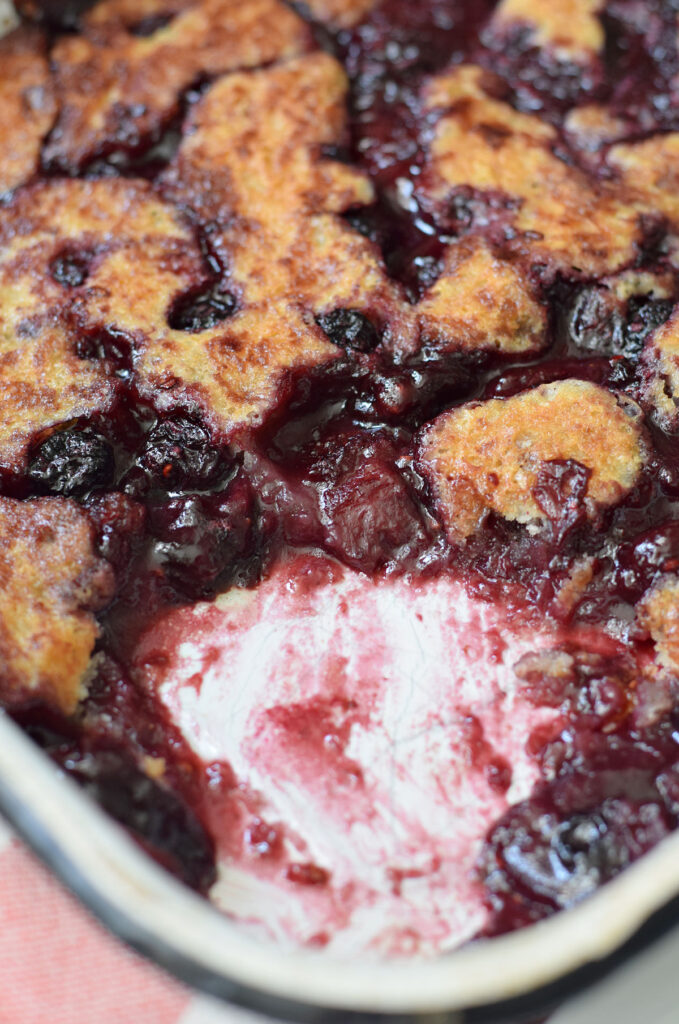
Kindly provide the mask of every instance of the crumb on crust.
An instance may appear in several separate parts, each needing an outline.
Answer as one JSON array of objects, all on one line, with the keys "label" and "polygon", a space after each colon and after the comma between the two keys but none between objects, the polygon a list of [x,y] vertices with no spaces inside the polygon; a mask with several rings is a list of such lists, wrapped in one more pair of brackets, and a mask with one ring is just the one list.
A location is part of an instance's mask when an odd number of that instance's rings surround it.
[{"label": "crumb on crust", "polygon": [[439,112],[419,193],[436,217],[444,214],[453,190],[470,185],[479,191],[505,195],[514,205],[512,220],[517,236],[512,246],[518,255],[550,261],[558,269],[597,275],[614,271],[632,259],[639,236],[638,213],[616,189],[590,179],[585,173],[559,159],[551,149],[556,140],[554,129],[537,117],[515,111],[509,105],[487,94],[488,73],[467,64],[432,80],[424,96],[426,109]]},{"label": "crumb on crust", "polygon": [[157,11],[157,3],[137,5],[134,14],[129,3],[112,0],[95,9],[85,22],[83,34],[61,37],[52,53],[60,115],[43,152],[46,163],[67,169],[76,168],[99,155],[113,151],[117,145],[132,146],[158,133],[166,122],[178,112],[181,92],[203,77],[247,67],[255,67],[302,52],[311,46],[310,31],[300,17],[279,0],[204,0],[200,3],[162,5],[176,16],[149,36],[137,36],[129,29]]},{"label": "crumb on crust", "polygon": [[110,567],[94,553],[91,527],[84,512],[73,502],[60,498],[44,498],[21,501],[0,497],[0,671],[3,693],[8,701],[19,700],[36,693],[66,713],[72,713],[82,696],[98,629],[92,612],[102,607],[111,596],[112,578]]},{"label": "crumb on crust", "polygon": [[56,112],[47,58],[47,49],[44,34],[37,28],[22,26],[0,39],[0,106],[3,118],[3,145],[0,151],[0,195],[15,189],[34,174],[38,166],[42,139],[51,126]]},{"label": "crumb on crust", "polygon": [[679,671],[679,579],[673,576],[661,578],[644,597],[637,607],[637,618],[642,628],[646,629],[655,643],[658,660],[663,667],[675,671]]},{"label": "crumb on crust", "polygon": [[496,9],[491,23],[493,27],[505,29],[526,26],[530,32],[530,41],[534,46],[552,48],[559,57],[579,61],[601,52],[605,41],[603,25],[598,15],[604,7],[604,0],[503,0]]},{"label": "crumb on crust", "polygon": [[644,462],[644,446],[641,434],[641,411],[634,401],[588,382],[570,379],[540,386],[507,399],[497,399],[460,406],[441,415],[424,431],[419,448],[419,463],[429,482],[445,526],[454,540],[463,540],[476,532],[489,512],[522,524],[546,520],[532,493],[543,463],[554,460],[574,460],[590,470],[586,499],[588,515],[594,517],[597,507],[615,504],[633,487]]},{"label": "crumb on crust", "polygon": [[448,248],[442,273],[436,282],[423,296],[416,309],[424,343],[433,343],[437,348],[469,350],[488,349],[511,353],[537,350],[544,344],[546,336],[546,316],[544,308],[535,300],[522,274],[510,262],[497,258],[483,242],[463,243]]}]

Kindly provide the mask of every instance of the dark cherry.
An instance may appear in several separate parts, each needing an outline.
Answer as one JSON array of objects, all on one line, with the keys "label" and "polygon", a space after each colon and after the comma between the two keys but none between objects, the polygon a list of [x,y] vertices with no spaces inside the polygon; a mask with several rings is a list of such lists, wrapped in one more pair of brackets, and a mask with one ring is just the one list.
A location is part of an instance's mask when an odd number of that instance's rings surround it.
[{"label": "dark cherry", "polygon": [[533,496],[538,506],[550,521],[557,534],[557,543],[562,543],[568,532],[586,522],[587,512],[585,501],[591,470],[574,460],[552,460],[543,464],[538,474],[537,481],[533,489]]},{"label": "dark cherry", "polygon": [[[39,745],[95,800],[118,821],[162,864],[188,885],[206,893],[216,878],[214,844],[196,810],[200,802],[198,761],[167,717],[165,710],[154,706],[151,697],[139,691],[110,663],[104,662],[101,673],[92,680],[90,694],[84,703],[80,719],[64,717],[54,709],[36,702],[14,708],[11,715]],[[140,766],[145,755],[163,759],[168,767],[162,782],[150,777]]]},{"label": "dark cherry", "polygon": [[258,532],[256,502],[250,483],[240,471],[224,492],[211,496],[192,494],[149,505],[149,527],[154,540],[152,552],[153,564],[161,569],[178,591],[193,597],[210,595],[219,586],[226,586],[235,580],[240,572],[246,572],[249,558],[256,557]]},{"label": "dark cherry", "polygon": [[570,337],[577,347],[608,356],[622,356],[633,359],[637,359],[648,336],[669,318],[674,304],[669,300],[659,300],[641,296],[631,298],[624,308],[613,298],[607,289],[595,286],[587,286],[577,295],[568,314],[568,328]]},{"label": "dark cherry", "polygon": [[207,288],[201,287],[190,290],[175,300],[168,314],[168,323],[172,329],[190,332],[199,332],[213,328],[234,314],[238,308],[238,299],[220,281]]},{"label": "dark cherry", "polygon": [[328,337],[330,341],[342,348],[355,350],[361,352],[371,352],[376,348],[380,340],[378,332],[366,315],[355,309],[338,308],[326,314],[322,314],[316,317],[317,323]]},{"label": "dark cherry", "polygon": [[69,774],[114,818],[124,824],[151,853],[186,884],[202,892],[207,892],[216,878],[214,843],[194,814],[176,795],[145,774],[122,753],[101,751],[96,754],[69,758]]},{"label": "dark cherry", "polygon": [[28,477],[41,493],[57,494],[70,497],[81,497],[93,491],[100,490],[110,485],[113,479],[115,468],[113,449],[109,443],[92,429],[67,428],[55,432],[42,442],[32,454],[28,468]]},{"label": "dark cherry", "polygon": [[128,570],[132,553],[142,538],[146,520],[146,510],[144,506],[119,492],[97,493],[88,498],[86,502],[88,513],[95,527],[97,548],[101,555],[109,561],[116,571],[120,583]]},{"label": "dark cherry", "polygon": [[416,563],[418,556],[431,546],[428,527],[403,478],[395,468],[390,467],[377,458],[344,473],[333,485],[323,489],[321,495],[322,520],[324,524],[324,546],[348,565],[365,572],[374,572],[385,565]]},{"label": "dark cherry", "polygon": [[662,524],[644,532],[619,546],[615,556],[615,566],[612,584],[623,599],[633,602],[638,601],[646,590],[661,573],[679,570],[679,521],[674,520]]},{"label": "dark cherry", "polygon": [[512,807],[491,832],[481,859],[481,868],[492,913],[486,934],[496,934],[541,918],[556,910],[575,905],[661,840],[670,830],[670,821],[661,800],[619,795],[606,797],[596,805],[572,810],[555,809],[551,793],[545,789],[530,800]]},{"label": "dark cherry", "polygon": [[232,459],[212,439],[208,429],[182,415],[159,420],[146,436],[144,446],[123,482],[124,488],[131,494],[143,493],[149,490],[160,490],[173,493],[207,489],[216,485],[232,467]]}]

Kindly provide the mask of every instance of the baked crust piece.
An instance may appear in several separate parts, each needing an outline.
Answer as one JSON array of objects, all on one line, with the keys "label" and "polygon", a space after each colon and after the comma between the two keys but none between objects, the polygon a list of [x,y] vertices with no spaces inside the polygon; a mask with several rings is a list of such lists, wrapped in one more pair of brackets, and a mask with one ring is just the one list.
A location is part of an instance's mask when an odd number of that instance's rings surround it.
[{"label": "baked crust piece", "polygon": [[335,28],[348,28],[357,24],[373,9],[378,6],[379,0],[303,0],[303,6],[311,15],[314,19],[330,25]]},{"label": "baked crust piece", "polygon": [[51,127],[56,112],[47,59],[45,36],[36,28],[22,26],[0,39],[0,105],[3,121],[3,132],[6,142],[0,151],[0,195],[12,190],[24,182],[36,172],[42,140]]},{"label": "baked crust piece", "polygon": [[263,71],[228,76],[215,84],[197,105],[175,163],[165,180],[169,196],[195,210],[201,220],[211,223],[211,244],[220,251],[248,305],[276,301],[300,305],[316,317],[339,307],[361,310],[385,331],[384,345],[406,351],[416,349],[418,337],[439,347],[464,349],[493,348],[510,352],[539,348],[544,334],[544,314],[516,269],[480,244],[449,247],[440,278],[415,307],[408,305],[400,288],[388,279],[376,245],[352,230],[336,215],[345,209],[371,202],[373,190],[363,173],[322,156],[322,147],[342,140],[346,127],[346,78],[339,64],[325,54],[312,54]]},{"label": "baked crust piece", "polygon": [[[97,6],[85,20],[82,34],[60,38],[52,53],[61,112],[43,153],[46,163],[66,168],[78,167],[97,156],[111,152],[120,146],[131,147],[156,134],[178,112],[181,93],[198,79],[245,67],[253,67],[305,51],[312,43],[307,25],[280,0],[202,0],[195,2],[161,4],[152,0],[132,6],[127,0],[109,0]],[[131,32],[155,15],[169,12],[177,15],[148,36]]]},{"label": "baked crust piece", "polygon": [[593,103],[577,107],[571,110],[564,119],[564,130],[571,144],[585,153],[598,153],[606,144],[614,142],[623,137],[627,130],[627,123],[623,117],[613,113],[605,106]]},{"label": "baked crust piece", "polygon": [[644,597],[637,608],[637,617],[641,626],[649,632],[655,644],[659,662],[663,667],[679,672],[679,580],[674,576],[665,576],[660,579]]},{"label": "baked crust piece", "polygon": [[[9,399],[7,414],[0,428],[0,460],[11,467],[23,462],[32,436],[64,421],[109,408],[119,383],[106,359],[83,358],[76,348],[76,338],[122,336],[129,345],[141,389],[157,398],[160,407],[199,402],[219,428],[227,432],[253,421],[279,399],[280,371],[334,357],[340,351],[329,343],[315,323],[308,324],[300,311],[276,299],[239,312],[225,324],[198,334],[170,328],[167,318],[174,299],[183,292],[204,285],[209,278],[194,234],[172,206],[162,202],[145,183],[108,180],[64,181],[41,185],[20,194],[0,216],[0,323],[3,329],[0,370]],[[87,255],[87,277],[79,286],[66,286],[53,279],[54,261],[64,254]]]},{"label": "baked crust piece", "polygon": [[516,253],[534,262],[544,260],[557,269],[600,275],[614,271],[632,259],[639,236],[638,214],[619,190],[597,181],[554,156],[553,147],[558,139],[554,128],[533,115],[521,113],[487,93],[496,85],[482,69],[467,64],[432,80],[423,98],[428,112],[441,111],[430,147],[428,163],[419,188],[420,196],[438,219],[444,217],[454,190],[465,186],[508,198],[509,218],[517,235],[511,246]]},{"label": "baked crust piece", "polygon": [[604,5],[603,0],[503,0],[496,9],[491,23],[494,28],[509,29],[525,25],[530,31],[530,42],[535,46],[552,48],[559,57],[580,61],[602,51],[605,40],[603,26],[598,16]]},{"label": "baked crust piece", "polygon": [[[30,439],[60,423],[108,409],[116,396],[118,381],[107,362],[83,357],[77,348],[75,325],[78,314],[90,307],[99,309],[100,326],[113,329],[116,325],[105,320],[107,294],[97,279],[107,277],[107,264],[124,254],[144,254],[145,266],[155,266],[154,287],[173,294],[185,280],[190,281],[202,266],[197,252],[189,262],[192,274],[179,275],[177,268],[188,261],[180,248],[194,245],[191,233],[178,222],[176,213],[157,200],[146,184],[107,179],[103,181],[65,181],[36,185],[17,194],[11,203],[0,211],[0,379],[5,400],[0,432],[0,466],[15,469],[24,463]],[[82,286],[72,287],[59,281],[59,261],[73,257],[90,265]],[[130,288],[124,279],[108,283],[125,297]]]},{"label": "baked crust piece", "polygon": [[[385,276],[375,247],[336,216],[337,212],[372,199],[372,190],[364,175],[322,155],[322,146],[342,138],[345,127],[346,77],[337,62],[325,54],[314,54],[261,71],[227,76],[215,84],[196,106],[185,138],[164,183],[169,197],[194,210],[202,222],[210,224],[210,244],[230,270],[229,285],[239,296],[240,310],[222,326],[190,337],[184,332],[155,332],[144,346],[139,365],[142,386],[153,388],[159,401],[173,403],[197,383],[207,397],[208,410],[222,428],[253,424],[280,398],[280,370],[321,364],[337,357],[342,350],[330,343],[315,321],[315,315],[340,306],[365,309],[381,324],[398,325],[399,291]],[[116,321],[125,322],[129,300],[119,299]]]},{"label": "baked crust piece", "polygon": [[621,180],[629,189],[631,197],[639,209],[646,211],[658,211],[674,222],[679,222],[679,131],[654,136],[644,141],[614,146],[608,153],[607,161],[619,174]]},{"label": "baked crust piece", "polygon": [[512,263],[497,258],[482,241],[476,240],[449,247],[446,252],[443,271],[437,281],[424,295],[416,307],[422,341],[438,348],[467,350],[492,349],[509,353],[532,351],[541,348],[546,338],[546,316],[544,308],[534,299],[524,277]]},{"label": "baked crust piece", "polygon": [[672,427],[676,422],[677,418],[679,394],[679,307],[675,307],[671,316],[649,339],[646,346],[645,357],[648,368],[648,375],[645,388],[645,397],[654,411],[658,422],[665,427]]},{"label": "baked crust piece", "polygon": [[424,431],[419,450],[419,463],[432,488],[442,518],[452,539],[463,540],[478,530],[489,511],[509,520],[524,524],[547,520],[533,493],[543,464],[556,460],[574,460],[590,470],[585,501],[589,517],[595,516],[597,507],[615,504],[634,486],[646,458],[641,431],[641,409],[628,398],[585,381],[570,379],[540,386],[507,399],[496,399],[464,405],[442,414]]},{"label": "baked crust piece", "polygon": [[350,207],[364,205],[374,198],[372,186],[364,173],[323,156],[323,146],[345,141],[347,79],[339,63],[326,54],[316,53],[265,70],[228,76],[215,84],[196,107],[175,164],[167,179],[170,196],[193,208],[203,221],[211,222],[211,244],[222,251],[234,281],[242,290],[247,304],[281,300],[298,303],[312,313],[322,313],[340,305],[374,312],[380,320],[396,319],[402,293],[387,279],[377,248],[335,216]]},{"label": "baked crust piece", "polygon": [[112,595],[112,574],[109,566],[96,555],[93,548],[91,527],[85,513],[73,502],[60,498],[45,498],[21,501],[0,497],[0,673],[4,700],[22,699],[28,693],[38,694],[70,714],[82,696],[98,629],[92,612],[102,607]]}]

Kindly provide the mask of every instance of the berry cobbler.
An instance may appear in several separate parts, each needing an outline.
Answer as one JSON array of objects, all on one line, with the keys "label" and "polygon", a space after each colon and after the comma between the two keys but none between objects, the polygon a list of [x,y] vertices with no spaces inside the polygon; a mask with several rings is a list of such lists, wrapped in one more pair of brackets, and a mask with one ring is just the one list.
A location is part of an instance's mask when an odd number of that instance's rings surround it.
[{"label": "berry cobbler", "polygon": [[14,28],[0,40],[0,704],[49,756],[167,869],[255,932],[289,945],[422,956],[523,926],[580,902],[679,826],[679,8],[674,0],[146,0],[21,0]]}]

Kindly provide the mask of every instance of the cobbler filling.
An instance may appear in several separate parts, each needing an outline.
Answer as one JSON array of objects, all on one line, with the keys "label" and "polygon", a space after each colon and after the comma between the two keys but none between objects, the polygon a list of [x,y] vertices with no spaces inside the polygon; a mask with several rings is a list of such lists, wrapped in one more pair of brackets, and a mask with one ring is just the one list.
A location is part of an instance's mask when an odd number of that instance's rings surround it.
[{"label": "cobbler filling", "polygon": [[[99,636],[75,707],[47,699],[41,688],[3,685],[3,704],[35,740],[165,866],[202,893],[216,881],[215,820],[295,885],[321,891],[333,881],[324,864],[286,860],[282,825],[238,812],[232,767],[197,756],[138,664],[153,628],[230,594],[265,588],[290,563],[323,577],[348,570],[380,586],[462,584],[470,597],[495,607],[507,633],[550,625],[548,646],[521,651],[512,667],[517,694],[541,715],[523,745],[536,776],[525,800],[506,802],[513,770],[468,709],[463,743],[500,803],[473,870],[488,913],[479,926],[486,936],[511,930],[576,903],[679,825],[679,442],[674,414],[673,312],[679,299],[673,201],[652,169],[671,166],[671,148],[637,167],[641,146],[670,146],[679,127],[676,4],[608,0],[591,13],[593,38],[564,40],[511,15],[512,2],[384,0],[364,7],[356,19],[326,16],[324,3],[301,5],[279,52],[190,68],[160,112],[118,98],[97,144],[81,143],[68,52],[87,17],[93,46],[115,47],[122,32],[135,47],[169,37],[187,4],[154,5],[124,29],[97,12],[113,5],[108,0],[86,13],[73,3],[62,25],[46,3],[46,46],[60,77],[56,120],[41,136],[34,171],[8,183],[2,214],[33,216],[29,190],[121,185],[128,206],[158,203],[178,220],[151,237],[98,232],[96,219],[54,241],[49,211],[0,229],[10,268],[0,282],[0,308],[20,299],[14,330],[22,345],[62,346],[85,383],[71,402],[58,378],[59,409],[50,421],[29,410],[1,456],[2,501],[58,500],[76,503],[115,582],[95,616]],[[272,186],[245,142],[214,127],[210,104],[223,88],[226,120],[259,116],[254,84],[297,66],[331,79],[335,65],[348,75],[347,121],[334,142],[311,146],[309,180],[289,192],[285,165]],[[274,725],[292,748],[301,741],[324,748],[325,768],[361,797],[361,769],[344,749],[363,712],[356,694],[280,705]],[[281,330],[289,340],[271,380],[246,374],[267,372],[272,353],[248,348],[260,331]],[[158,296],[163,322],[126,319],[127,288]],[[30,292],[30,233],[51,247],[44,291]],[[517,192],[515,161],[535,162],[541,195]],[[389,865],[395,893],[416,870]],[[591,237],[573,222],[573,195],[579,203]],[[227,404],[215,397],[224,380],[237,379]],[[39,364],[47,387],[63,365]],[[507,648],[498,625],[497,660]],[[284,130],[270,147],[288,146]]]}]

